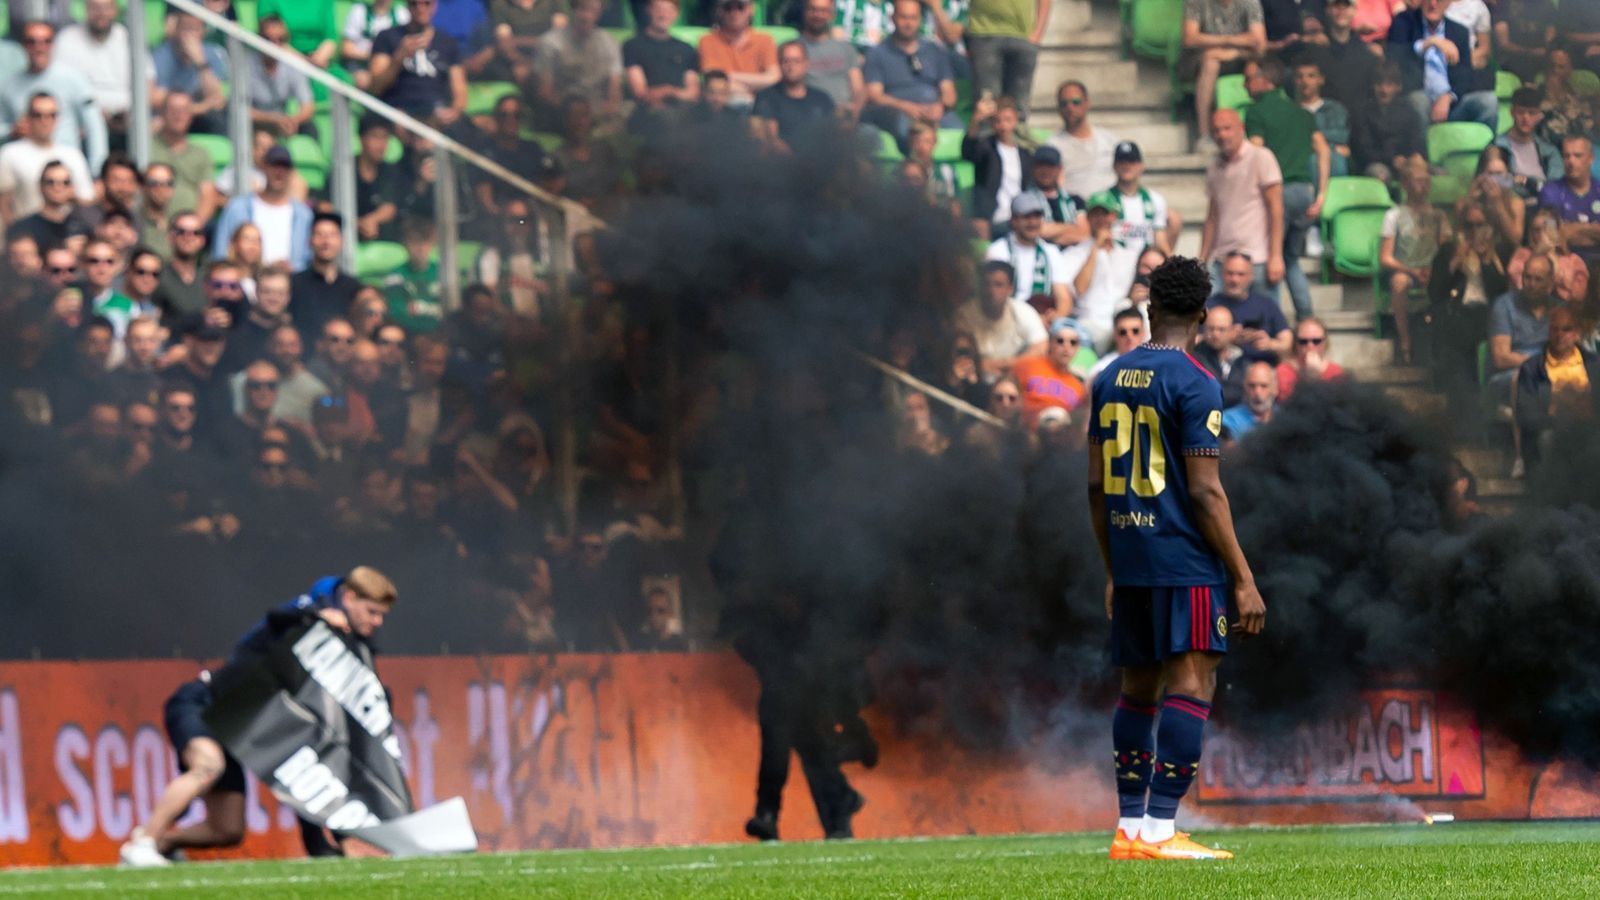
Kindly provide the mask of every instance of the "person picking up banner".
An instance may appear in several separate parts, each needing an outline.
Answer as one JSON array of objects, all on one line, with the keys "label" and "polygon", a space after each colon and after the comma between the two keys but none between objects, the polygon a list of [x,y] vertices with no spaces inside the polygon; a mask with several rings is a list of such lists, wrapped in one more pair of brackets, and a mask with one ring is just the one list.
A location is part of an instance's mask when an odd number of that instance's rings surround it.
[{"label": "person picking up banner", "polygon": [[[399,765],[387,695],[372,670],[371,641],[396,602],[396,590],[390,579],[375,569],[359,565],[343,577],[325,576],[297,598],[270,611],[239,640],[226,666],[182,685],[164,705],[165,727],[180,760],[181,775],[168,784],[146,823],[135,830],[119,852],[124,865],[165,866],[174,850],[230,846],[240,844],[245,834],[245,778],[240,756],[301,816],[308,852],[336,852],[321,834],[324,824],[344,832],[410,813],[410,799]],[[276,748],[239,736],[276,724],[281,743],[309,733],[322,747],[300,745],[282,759],[262,758]],[[205,820],[181,829],[174,825],[195,799],[204,799]],[[365,782],[379,782],[380,790],[352,791],[349,770],[359,768]],[[345,778],[329,764],[332,750],[342,755]],[[294,718],[281,713],[294,707],[309,715],[286,727]],[[342,791],[353,796],[349,802],[335,803]],[[319,791],[304,790],[311,782],[321,782]],[[338,666],[336,686],[329,672]],[[361,752],[369,745],[385,752]]]}]

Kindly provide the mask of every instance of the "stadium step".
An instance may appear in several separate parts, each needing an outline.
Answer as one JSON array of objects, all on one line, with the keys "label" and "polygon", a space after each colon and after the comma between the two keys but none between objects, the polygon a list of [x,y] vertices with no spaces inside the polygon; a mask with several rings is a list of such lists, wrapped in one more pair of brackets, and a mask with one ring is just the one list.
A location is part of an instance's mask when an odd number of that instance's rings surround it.
[{"label": "stadium step", "polygon": [[1430,376],[1426,369],[1414,366],[1391,366],[1371,367],[1365,374],[1364,382],[1385,386],[1427,386],[1430,382]]},{"label": "stadium step", "polygon": [[1050,10],[1050,17],[1041,43],[1046,48],[1087,45],[1110,38],[1110,46],[1116,46],[1117,34],[1114,29],[1109,30],[1090,27],[1096,18],[1094,7],[1088,0],[1053,0]]},{"label": "stadium step", "polygon": [[1446,410],[1446,401],[1444,396],[1423,385],[1404,385],[1391,384],[1382,386],[1385,395],[1402,406],[1411,414],[1418,417],[1436,417],[1444,414]]}]

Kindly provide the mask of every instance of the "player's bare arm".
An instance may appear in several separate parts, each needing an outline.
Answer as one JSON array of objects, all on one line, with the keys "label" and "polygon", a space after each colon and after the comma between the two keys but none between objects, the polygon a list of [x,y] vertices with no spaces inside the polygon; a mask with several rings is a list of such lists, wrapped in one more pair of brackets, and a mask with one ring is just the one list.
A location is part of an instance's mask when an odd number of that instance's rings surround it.
[{"label": "player's bare arm", "polygon": [[1232,584],[1239,621],[1234,625],[1248,635],[1258,635],[1264,627],[1265,606],[1235,532],[1230,505],[1221,481],[1219,458],[1214,456],[1186,456],[1185,461],[1190,495],[1198,528],[1212,550],[1223,562]]}]

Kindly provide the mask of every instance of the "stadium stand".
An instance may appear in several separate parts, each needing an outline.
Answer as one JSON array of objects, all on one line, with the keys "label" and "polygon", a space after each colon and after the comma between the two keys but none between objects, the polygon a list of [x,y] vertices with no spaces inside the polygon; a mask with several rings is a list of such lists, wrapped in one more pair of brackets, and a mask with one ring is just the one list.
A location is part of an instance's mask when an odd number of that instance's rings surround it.
[{"label": "stadium stand", "polygon": [[[131,58],[127,13],[109,0],[88,0],[61,23],[10,19],[0,47],[0,115],[13,139],[0,150],[0,211],[8,243],[0,283],[9,451],[48,470],[53,483],[116,486],[130,527],[170,536],[194,554],[196,572],[314,551],[324,535],[344,546],[407,542],[430,561],[449,558],[472,592],[521,616],[505,647],[613,650],[685,646],[685,631],[709,639],[685,565],[681,485],[664,436],[661,388],[639,378],[649,336],[607,297],[591,234],[555,229],[538,201],[465,163],[400,128],[365,155],[357,133],[340,159],[332,95],[280,65],[213,72],[227,41],[159,0],[131,5],[155,60],[145,106],[111,109],[105,61]],[[1390,335],[1381,232],[1400,198],[1390,179],[1407,159],[1327,182],[1309,247],[1270,246],[1271,199],[1224,223],[1213,218],[1218,199],[1268,190],[1285,163],[1191,119],[1194,74],[1184,61],[1184,22],[1221,22],[1220,0],[1057,2],[1047,26],[1017,40],[1038,55],[1035,79],[1018,90],[1023,148],[1055,147],[1067,165],[1110,170],[1113,148],[1133,144],[1143,179],[1082,197],[1041,191],[1014,155],[995,150],[996,177],[979,179],[961,142],[982,83],[1010,84],[961,47],[966,5],[926,15],[916,35],[895,37],[894,5],[839,1],[836,21],[814,29],[798,4],[756,4],[751,46],[799,40],[808,48],[813,88],[835,91],[834,114],[891,177],[927,189],[926,215],[969,221],[975,190],[996,191],[999,204],[1036,194],[1075,297],[1113,297],[1115,308],[1140,305],[1140,249],[1171,224],[1170,248],[1220,266],[1232,250],[1250,254],[1262,295],[1279,297],[1274,266],[1292,258],[1322,271],[1311,302],[1339,368],[1419,410],[1450,406],[1462,452],[1489,507],[1514,499],[1510,394],[1496,385],[1445,400],[1429,344],[1441,318],[1499,308],[1481,336],[1489,371],[1514,369],[1542,352],[1547,303],[1525,289],[1516,251],[1552,256],[1560,301],[1574,309],[1590,350],[1596,339],[1600,215],[1588,141],[1600,135],[1595,48],[1554,43],[1532,79],[1490,64],[1472,73],[1499,100],[1499,134],[1436,109],[1424,127],[1433,206],[1452,224],[1485,207],[1490,268],[1507,267],[1505,298],[1485,292],[1496,279],[1469,272],[1458,291],[1428,293],[1434,259],[1456,246],[1455,234],[1399,238],[1416,293],[1404,314],[1415,351],[1402,360]],[[653,24],[645,4],[554,13],[546,3],[493,2],[417,35],[405,27],[406,4],[327,3],[334,34],[278,2],[208,0],[205,6],[254,34],[267,16],[289,16],[288,49],[604,220],[646,184],[651,130],[679,120],[744,124],[741,96],[774,89],[778,66],[731,39],[733,72],[703,73],[696,48],[745,4],[685,5],[666,28]],[[150,146],[148,124],[133,118],[171,92],[203,96],[215,86],[242,106],[196,117],[185,146]],[[949,61],[958,89],[916,83],[923,67],[881,72],[882,96],[859,77],[865,50],[894,41]],[[1328,12],[1268,41],[1272,55],[1319,54],[1347,41],[1333,0]],[[595,376],[567,413],[545,389],[565,339]],[[905,452],[938,454],[959,434],[944,416],[912,416]],[[877,108],[931,127],[931,153],[861,123]],[[1026,351],[1060,329],[1031,309],[994,328]],[[1244,77],[1225,69],[1209,107],[1232,112],[1250,103]],[[987,407],[990,381],[1006,373],[980,366],[950,386]],[[88,112],[76,129],[29,106],[36,93]],[[1510,99],[1525,88],[1539,97],[1528,138],[1515,130]],[[674,616],[654,623],[644,615],[644,592],[671,585]],[[1029,278],[1033,259],[1002,240],[976,244]],[[106,55],[50,56],[64,26]],[[272,310],[260,287],[290,267],[288,307]],[[1057,420],[1034,409],[1015,426],[1035,434]],[[1531,233],[1540,207],[1560,213],[1553,234]],[[1085,108],[1072,112],[1057,87],[1079,81]],[[1566,154],[1560,174],[1539,162],[1541,145]],[[88,184],[74,183],[69,150],[89,161]],[[1231,0],[1247,21],[1260,21],[1260,0]],[[1497,136],[1507,142],[1501,170],[1483,158]],[[272,361],[275,377],[244,377],[256,359]],[[1448,2],[1424,0],[1423,16],[1451,15]],[[1086,347],[1071,369],[1086,378],[1095,353]],[[1107,228],[1090,232],[1089,210],[1111,214]],[[353,41],[371,45],[369,60],[346,55]],[[886,420],[906,422],[901,393]],[[1381,35],[1360,52],[1386,53]],[[581,316],[563,307],[568,284]]]}]

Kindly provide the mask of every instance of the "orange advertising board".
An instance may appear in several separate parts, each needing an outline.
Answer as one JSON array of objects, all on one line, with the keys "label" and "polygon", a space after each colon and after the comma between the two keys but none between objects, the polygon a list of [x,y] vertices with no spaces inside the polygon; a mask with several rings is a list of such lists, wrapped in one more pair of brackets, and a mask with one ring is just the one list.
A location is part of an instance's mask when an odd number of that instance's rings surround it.
[{"label": "orange advertising board", "polygon": [[[758,687],[749,669],[728,653],[598,656],[384,658],[378,670],[392,692],[412,794],[419,805],[464,796],[484,850],[625,846],[737,841],[753,805],[758,736],[754,713]],[[1511,818],[1600,814],[1600,788],[1586,771],[1559,765],[1542,769],[1528,764],[1507,743],[1480,733],[1472,714],[1429,690],[1397,688],[1371,692],[1349,721],[1314,723],[1272,742],[1247,744],[1218,729],[1208,746],[1193,809],[1219,822],[1342,821],[1405,818],[1419,805],[1468,817]],[[9,663],[0,669],[0,865],[107,863],[177,769],[160,722],[162,703],[177,685],[195,675],[197,664],[182,661]],[[1116,811],[1105,747],[1087,745],[978,755],[937,739],[883,734],[882,764],[868,772],[853,764],[846,771],[869,801],[855,823],[863,837],[1084,830],[1109,827]],[[301,852],[295,822],[251,779],[246,843],[225,856],[288,856]],[[784,797],[783,833],[792,840],[821,837],[797,764]]]}]

